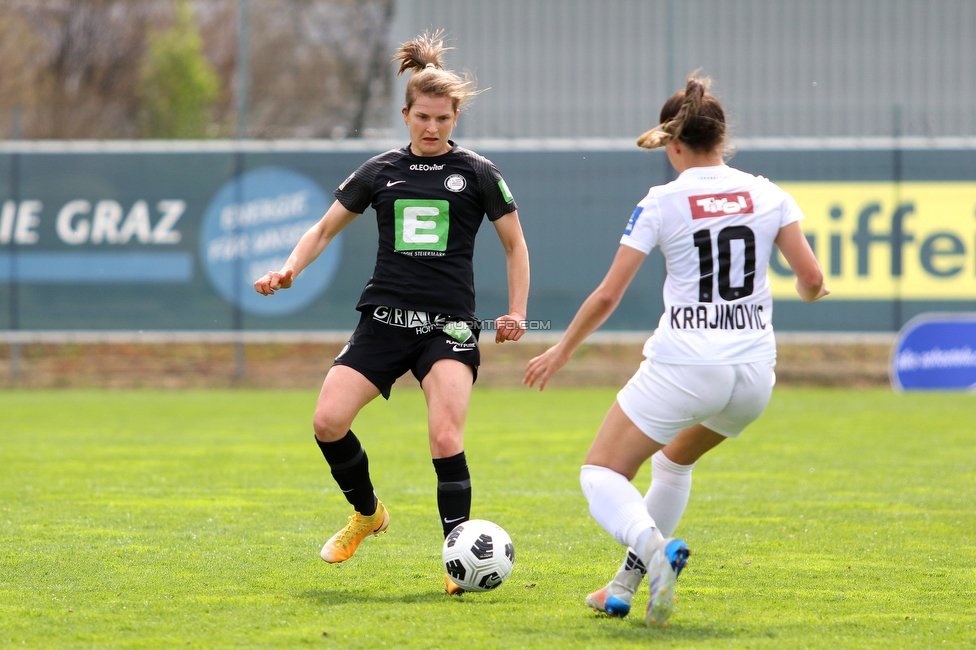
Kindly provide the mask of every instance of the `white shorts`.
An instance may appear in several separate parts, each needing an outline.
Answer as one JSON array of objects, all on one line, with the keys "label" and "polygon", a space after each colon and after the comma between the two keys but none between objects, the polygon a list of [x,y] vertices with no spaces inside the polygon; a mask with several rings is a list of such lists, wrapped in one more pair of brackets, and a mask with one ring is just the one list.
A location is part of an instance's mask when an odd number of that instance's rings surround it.
[{"label": "white shorts", "polygon": [[728,365],[683,365],[667,364],[645,359],[636,373],[617,394],[617,401],[624,413],[645,435],[665,446],[683,429],[700,424],[726,437],[734,438],[761,415],[769,401],[775,381],[774,360]]}]

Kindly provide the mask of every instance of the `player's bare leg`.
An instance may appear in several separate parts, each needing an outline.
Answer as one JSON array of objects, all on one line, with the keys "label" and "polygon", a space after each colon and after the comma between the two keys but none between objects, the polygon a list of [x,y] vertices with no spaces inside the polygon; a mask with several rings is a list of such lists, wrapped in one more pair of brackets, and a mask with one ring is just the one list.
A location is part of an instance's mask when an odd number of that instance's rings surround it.
[{"label": "player's bare leg", "polygon": [[[471,483],[464,453],[464,430],[473,383],[473,372],[470,366],[453,359],[441,359],[435,363],[424,379],[422,384],[428,409],[428,424],[430,449],[438,481],[437,497],[439,514],[445,538],[454,527],[470,518]],[[450,595],[459,595],[464,592],[445,571],[444,579],[446,592]]]}]

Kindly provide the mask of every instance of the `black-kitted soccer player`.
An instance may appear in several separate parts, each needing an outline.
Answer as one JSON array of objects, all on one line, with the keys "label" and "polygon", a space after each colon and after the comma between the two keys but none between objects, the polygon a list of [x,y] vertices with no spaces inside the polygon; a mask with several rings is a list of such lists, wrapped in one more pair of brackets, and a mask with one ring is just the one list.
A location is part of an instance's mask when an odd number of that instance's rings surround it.
[{"label": "black-kitted soccer player", "polygon": [[[480,361],[478,342],[481,324],[476,318],[473,261],[475,238],[486,214],[495,228],[506,254],[509,300],[509,313],[494,319],[495,342],[516,341],[524,334],[529,280],[529,259],[514,199],[496,167],[487,159],[450,141],[462,105],[476,93],[473,82],[443,68],[441,31],[402,44],[394,58],[400,73],[410,72],[403,115],[410,134],[410,145],[370,158],[337,188],[335,201],[320,221],[306,232],[280,270],[268,272],[253,285],[264,296],[289,288],[304,268],[314,261],[344,227],[372,205],[377,215],[379,242],[375,268],[356,308],[361,312],[359,325],[325,377],[312,421],[316,440],[340,488],[355,511],[347,525],[324,544],[320,557],[331,564],[349,559],[365,536],[386,531],[391,516],[374,493],[366,452],[350,426],[361,409],[380,394],[388,399],[394,381],[410,370],[420,383],[427,402],[430,449],[437,478],[437,502],[444,536],[471,515],[471,481],[463,445],[466,414]],[[462,591],[445,573],[446,590],[452,594]]]}]

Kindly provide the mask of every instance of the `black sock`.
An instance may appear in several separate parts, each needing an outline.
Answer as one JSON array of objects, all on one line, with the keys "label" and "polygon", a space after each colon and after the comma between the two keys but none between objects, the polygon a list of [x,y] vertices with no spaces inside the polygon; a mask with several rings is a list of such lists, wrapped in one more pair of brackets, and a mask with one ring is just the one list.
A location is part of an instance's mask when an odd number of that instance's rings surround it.
[{"label": "black sock", "polygon": [[355,434],[350,430],[343,438],[333,442],[322,442],[316,438],[317,443],[330,467],[332,475],[349,503],[362,515],[369,516],[376,512],[376,500],[368,469],[368,459],[365,451]]},{"label": "black sock", "polygon": [[469,519],[472,495],[470,475],[466,462],[464,451],[450,458],[433,459],[433,463],[438,480],[437,493],[438,508],[445,538],[460,523]]}]

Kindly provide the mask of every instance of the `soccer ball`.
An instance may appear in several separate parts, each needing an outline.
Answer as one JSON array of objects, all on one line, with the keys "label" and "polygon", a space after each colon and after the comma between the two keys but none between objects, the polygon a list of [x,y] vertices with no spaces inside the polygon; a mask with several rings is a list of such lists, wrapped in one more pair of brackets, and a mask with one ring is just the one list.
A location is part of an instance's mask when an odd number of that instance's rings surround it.
[{"label": "soccer ball", "polygon": [[495,589],[507,579],[512,571],[514,563],[514,548],[510,537],[506,531],[494,523],[484,520],[470,520],[460,524],[453,529],[444,542],[442,553],[444,568],[454,582],[466,591],[479,592]]}]

